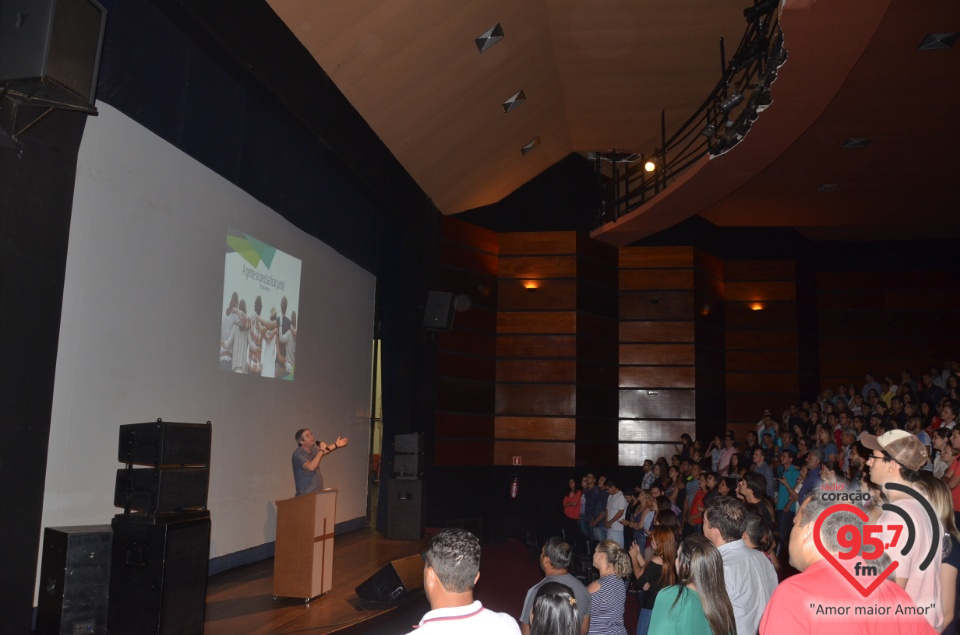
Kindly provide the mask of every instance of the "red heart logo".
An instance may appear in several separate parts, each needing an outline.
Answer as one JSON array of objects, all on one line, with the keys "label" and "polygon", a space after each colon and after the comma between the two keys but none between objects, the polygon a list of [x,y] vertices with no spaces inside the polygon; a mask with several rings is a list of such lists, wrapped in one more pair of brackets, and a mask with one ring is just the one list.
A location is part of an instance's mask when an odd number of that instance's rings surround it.
[{"label": "red heart logo", "polygon": [[857,515],[865,523],[869,523],[869,516],[862,510],[852,505],[846,504],[840,504],[830,508],[830,513],[820,515],[815,522],[813,533],[814,541],[818,550],[843,577],[848,580],[863,597],[869,596],[883,581],[887,579],[890,573],[898,567],[899,563],[894,561],[881,573],[877,576],[869,586],[864,587],[858,578],[851,574],[849,570],[831,553],[824,546],[821,539],[821,527],[826,518],[839,511],[846,511]]}]

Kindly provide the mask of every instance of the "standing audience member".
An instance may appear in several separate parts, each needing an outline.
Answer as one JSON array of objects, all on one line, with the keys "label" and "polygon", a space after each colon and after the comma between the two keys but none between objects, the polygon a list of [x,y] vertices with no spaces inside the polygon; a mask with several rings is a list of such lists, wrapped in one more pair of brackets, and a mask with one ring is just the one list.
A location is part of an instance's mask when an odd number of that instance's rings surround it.
[{"label": "standing audience member", "polygon": [[577,488],[575,479],[571,478],[568,482],[568,491],[562,502],[564,515],[564,536],[567,540],[574,541],[579,524],[580,518],[581,499],[583,494],[581,490]]},{"label": "standing audience member", "polygon": [[725,573],[720,554],[713,544],[703,536],[691,536],[682,543],[677,555],[677,572],[679,579],[678,585],[664,588],[658,594],[650,621],[649,635],[732,635],[738,632],[733,608],[725,589]]},{"label": "standing audience member", "polygon": [[422,555],[424,561],[423,582],[425,594],[432,608],[421,620],[418,627],[411,635],[520,635],[520,630],[516,621],[508,615],[484,609],[480,602],[473,599],[473,589],[479,577],[480,547],[478,539],[471,532],[458,528],[442,529],[435,535]]},{"label": "standing audience member", "polygon": [[744,503],[735,497],[718,497],[711,501],[704,512],[704,535],[718,550],[722,558],[723,571],[727,594],[733,607],[738,635],[755,635],[765,607],[778,583],[775,569],[765,555],[746,546],[743,539],[747,521],[747,511]]},{"label": "standing audience member", "polygon": [[637,585],[643,593],[636,635],[647,635],[651,618],[657,595],[662,588],[676,584],[676,561],[677,545],[674,532],[669,527],[657,526],[651,532],[650,539],[653,555],[649,560],[645,560],[639,547],[635,543],[629,550],[634,575],[637,579]]},{"label": "standing audience member", "polygon": [[613,479],[608,479],[606,482],[608,494],[606,512],[606,519],[604,525],[606,531],[607,539],[612,540],[618,544],[622,550],[624,547],[624,526],[620,521],[623,517],[627,507],[627,504],[623,494]]},{"label": "standing audience member", "polygon": [[[903,553],[908,541],[895,539],[892,527],[902,526],[902,518],[897,512],[884,510],[877,523],[888,528],[879,534],[880,542],[891,545],[884,551],[900,563],[895,572],[897,584],[904,588],[917,606],[933,606],[923,614],[934,629],[940,630],[943,622],[943,608],[941,600],[939,573],[943,554],[937,549],[932,563],[923,570],[920,565],[934,541],[939,541],[944,532],[938,521],[935,531],[925,522],[915,522],[914,542],[908,553]],[[920,476],[918,471],[929,461],[926,451],[915,436],[903,430],[891,430],[878,437],[865,433],[861,437],[861,443],[872,453],[868,461],[871,480],[883,489],[888,500],[912,518],[925,518],[926,513],[922,505],[913,494],[923,495],[917,491]]]},{"label": "standing audience member", "polygon": [[941,480],[937,479],[929,472],[922,472],[921,477],[921,486],[945,530],[941,545],[942,561],[940,572],[941,593],[944,618],[944,635],[956,635],[957,631],[958,570],[960,570],[960,534],[954,521],[952,498],[949,490]]},{"label": "standing audience member", "polygon": [[590,635],[627,635],[623,620],[626,595],[626,587],[623,581],[632,571],[630,555],[612,540],[605,540],[596,547],[593,558],[593,564],[599,572],[600,578],[587,587],[591,600],[591,617],[589,631]]},{"label": "standing audience member", "polygon": [[579,617],[582,623],[578,625],[577,633],[584,635],[588,632],[591,612],[590,596],[583,584],[568,572],[573,552],[571,545],[556,537],[552,537],[543,546],[540,557],[540,565],[545,575],[544,579],[527,592],[520,617],[520,629],[523,635],[530,635],[531,631],[530,615],[539,592],[544,586],[556,583],[564,585],[575,599]]},{"label": "standing audience member", "polygon": [[869,596],[869,606],[879,605],[888,609],[885,613],[832,615],[817,615],[811,604],[829,607],[846,606],[863,606],[864,598],[821,553],[815,544],[813,532],[817,517],[827,514],[820,533],[821,541],[827,551],[834,555],[835,560],[852,569],[855,563],[838,559],[838,554],[843,550],[837,540],[842,527],[851,525],[860,533],[864,522],[853,512],[831,510],[839,502],[827,500],[818,493],[806,498],[797,514],[797,522],[791,533],[789,548],[790,564],[802,573],[785,579],[774,592],[764,612],[760,627],[761,635],[852,633],[867,635],[934,635],[922,616],[897,614],[895,606],[911,607],[912,599],[894,582],[885,579]]},{"label": "standing audience member", "polygon": [[789,543],[789,535],[792,529],[797,506],[794,498],[790,495],[795,489],[799,480],[800,471],[793,465],[794,453],[788,449],[783,449],[780,455],[780,475],[777,480],[779,484],[777,493],[776,506],[776,515],[780,536],[780,551]]}]

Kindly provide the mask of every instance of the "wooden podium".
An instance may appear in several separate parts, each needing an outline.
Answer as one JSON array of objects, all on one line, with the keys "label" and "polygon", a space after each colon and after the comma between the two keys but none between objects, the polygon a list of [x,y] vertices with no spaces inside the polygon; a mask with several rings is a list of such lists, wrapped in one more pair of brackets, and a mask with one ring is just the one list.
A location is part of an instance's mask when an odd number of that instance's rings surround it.
[{"label": "wooden podium", "polygon": [[303,598],[309,604],[309,600],[332,590],[333,546],[337,490],[326,489],[320,491],[276,502],[277,508],[277,522],[273,590],[274,598],[281,597]]}]

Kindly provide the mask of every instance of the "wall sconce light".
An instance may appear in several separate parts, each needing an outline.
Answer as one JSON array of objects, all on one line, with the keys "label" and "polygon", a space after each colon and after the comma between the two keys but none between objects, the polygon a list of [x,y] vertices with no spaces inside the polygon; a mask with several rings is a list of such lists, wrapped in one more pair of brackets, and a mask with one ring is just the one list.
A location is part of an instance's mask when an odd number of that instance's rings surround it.
[{"label": "wall sconce light", "polygon": [[750,304],[750,309],[753,311],[760,311],[764,309],[764,305],[760,302],[754,302]]},{"label": "wall sconce light", "polygon": [[530,280],[523,283],[524,288],[529,292],[535,292],[539,286],[539,282]]}]

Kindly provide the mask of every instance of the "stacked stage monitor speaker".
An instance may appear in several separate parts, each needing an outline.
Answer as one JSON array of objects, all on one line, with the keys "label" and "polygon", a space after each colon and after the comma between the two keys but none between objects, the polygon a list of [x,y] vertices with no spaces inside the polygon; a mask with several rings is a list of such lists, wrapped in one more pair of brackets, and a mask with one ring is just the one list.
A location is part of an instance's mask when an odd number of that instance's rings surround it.
[{"label": "stacked stage monitor speaker", "polygon": [[199,635],[203,632],[211,523],[207,511],[159,516],[119,515],[113,519],[113,541],[108,619],[109,632],[127,635]]},{"label": "stacked stage monitor speaker", "polygon": [[44,534],[36,624],[36,634],[41,635],[71,635],[82,634],[103,635],[107,633],[109,578],[111,563],[111,529],[108,525],[45,528]]},{"label": "stacked stage monitor speaker", "polygon": [[420,540],[422,532],[423,502],[422,487],[423,481],[418,479],[409,479],[393,478],[389,480],[387,520],[387,538],[398,540]]},{"label": "stacked stage monitor speaker", "polygon": [[60,102],[71,106],[92,108],[94,103],[100,57],[107,12],[102,5],[94,0],[5,0],[0,6],[0,83],[7,82],[12,92],[30,101]]},{"label": "stacked stage monitor speaker", "polygon": [[[112,521],[113,540],[108,617],[109,632],[127,635],[200,635],[203,630],[211,522],[206,506],[209,481],[209,464],[212,435],[212,424],[169,423],[159,419],[155,422],[120,426],[118,457],[127,467],[117,471],[114,503],[125,510]],[[149,467],[135,469],[134,464]]]},{"label": "stacked stage monitor speaker", "polygon": [[448,292],[429,291],[427,301],[425,308],[423,326],[429,329],[445,331],[449,331],[453,328],[453,324],[455,307],[453,294]]},{"label": "stacked stage monitor speaker", "polygon": [[384,602],[393,602],[410,593],[423,587],[423,560],[418,554],[398,560],[394,560],[360,585],[355,590],[361,600]]}]

